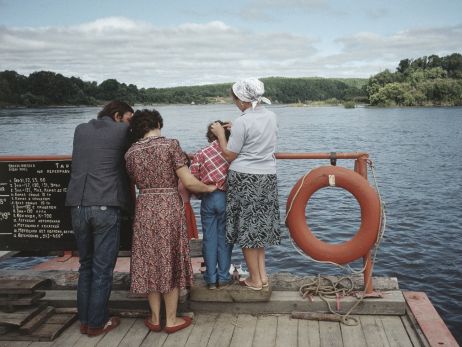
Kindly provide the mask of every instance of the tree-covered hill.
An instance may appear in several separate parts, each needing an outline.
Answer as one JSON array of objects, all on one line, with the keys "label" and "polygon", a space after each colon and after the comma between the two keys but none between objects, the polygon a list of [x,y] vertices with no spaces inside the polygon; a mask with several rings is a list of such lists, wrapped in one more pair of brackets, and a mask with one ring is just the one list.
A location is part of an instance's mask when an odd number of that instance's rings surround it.
[{"label": "tree-covered hill", "polygon": [[452,106],[457,106],[462,105],[462,55],[458,53],[454,53],[450,55],[442,57],[436,55],[426,56],[415,59],[405,59],[401,60],[395,72],[391,72],[388,70],[382,71],[369,79],[366,89],[370,104],[380,106],[427,106],[431,105]]},{"label": "tree-covered hill", "polygon": [[[26,77],[14,71],[2,71],[0,75],[0,106],[24,106],[28,107],[56,105],[96,105],[112,99],[120,99],[133,104],[137,103],[146,104],[158,103],[199,104],[230,101],[231,83],[167,88],[139,88],[132,84],[121,83],[114,79],[107,79],[99,85],[95,82],[87,82],[75,77],[66,77],[60,74],[48,71],[35,72]],[[261,79],[265,82],[266,91],[265,95],[277,103],[294,103],[331,100],[340,102],[347,100],[365,100],[366,94],[361,87],[367,83],[367,79],[341,79],[307,78],[290,78],[272,77]]]},{"label": "tree-covered hill", "polygon": [[[318,102],[351,104],[353,108],[356,101],[379,106],[416,106],[439,105],[449,106],[462,105],[462,54],[454,53],[444,57],[434,55],[413,59],[404,59],[399,62],[395,72],[385,70],[367,79],[352,78],[348,79],[322,78],[293,78],[275,77],[263,78],[266,91],[265,95],[275,103],[305,103]],[[21,75],[14,71],[2,71],[0,75],[0,107],[11,106],[27,106],[25,107],[72,105],[97,105],[113,99],[120,99],[132,104],[161,104],[165,103],[186,104],[200,104],[222,102],[230,102],[230,93],[231,83],[165,88],[138,88],[137,85],[121,83],[114,79],[108,79],[99,84],[82,80],[76,77],[66,77],[61,74],[48,71],[38,71],[26,76]]]}]

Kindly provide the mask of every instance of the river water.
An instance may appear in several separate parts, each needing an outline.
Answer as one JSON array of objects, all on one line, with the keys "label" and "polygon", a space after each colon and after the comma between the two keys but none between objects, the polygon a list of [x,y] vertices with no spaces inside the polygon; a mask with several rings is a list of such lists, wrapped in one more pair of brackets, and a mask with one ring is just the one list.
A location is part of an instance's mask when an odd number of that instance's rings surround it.
[{"label": "river water", "polygon": [[[339,107],[308,107],[270,106],[279,117],[279,152],[342,152],[363,151],[368,152],[375,165],[375,173],[381,195],[385,203],[387,216],[385,235],[377,254],[374,275],[397,277],[402,289],[426,292],[458,340],[462,342],[462,243],[458,237],[462,237],[462,159],[459,155],[462,148],[462,108],[394,108],[386,109],[366,108],[346,109]],[[22,109],[0,110],[0,155],[51,154],[70,154],[72,150],[72,139],[75,126],[96,116],[99,108],[75,107],[71,108]],[[315,193],[307,209],[308,223],[318,237],[326,242],[337,243],[350,239],[359,227],[360,209],[354,197],[344,190],[326,188]],[[206,125],[213,120],[234,120],[240,113],[233,105],[179,106],[156,106],[164,118],[163,135],[179,139],[184,151],[193,152],[206,144]],[[273,272],[289,272],[300,275],[343,274],[343,270],[313,262],[301,255],[293,248],[287,229],[282,224],[283,238],[281,246],[269,248],[267,255],[268,271]],[[328,161],[300,160],[278,160],[278,168],[281,220],[284,220],[286,198],[295,182],[309,170],[320,165],[329,165]],[[233,263],[243,262],[240,251],[235,249],[233,255]],[[338,165],[353,168],[353,161],[339,161]],[[200,202],[193,200],[193,206],[197,213]],[[361,261],[351,264],[361,269]],[[371,185],[373,175],[369,172]]]}]

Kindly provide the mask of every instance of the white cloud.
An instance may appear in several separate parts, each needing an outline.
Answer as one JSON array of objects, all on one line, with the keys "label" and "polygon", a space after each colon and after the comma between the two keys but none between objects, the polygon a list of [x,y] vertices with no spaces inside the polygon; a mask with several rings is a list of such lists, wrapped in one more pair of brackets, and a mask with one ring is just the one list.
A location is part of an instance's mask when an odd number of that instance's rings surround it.
[{"label": "white cloud", "polygon": [[158,28],[148,24],[135,22],[126,18],[104,18],[93,22],[71,27],[13,28],[0,27],[0,70],[10,69],[23,73],[29,73],[35,70],[49,70],[69,75],[87,76],[100,82],[108,78],[114,78],[127,83],[134,83],[141,87],[183,85],[234,81],[238,77],[252,75],[263,76],[272,75],[286,65],[296,57],[309,57],[315,53],[312,39],[285,33],[275,34],[261,34],[248,31],[234,29],[222,22],[215,21],[203,24],[188,23],[172,28]]},{"label": "white cloud", "polygon": [[230,82],[242,77],[255,76],[284,76],[367,77],[386,68],[395,68],[400,59],[432,54],[443,55],[458,51],[462,45],[462,26],[444,28],[411,30],[399,32],[389,36],[382,36],[372,33],[360,33],[335,41],[337,54],[326,54],[317,50],[316,46],[321,41],[314,38],[286,33],[262,33],[234,28],[220,21],[205,23],[186,23],[176,27],[156,27],[148,23],[136,22],[127,18],[111,17],[75,26],[65,27],[14,28],[0,26],[0,70],[15,70],[24,75],[39,70],[48,70],[61,73],[67,76],[78,76],[85,80],[95,80],[99,82],[109,78],[115,78],[121,82],[133,83],[141,87],[154,87]]},{"label": "white cloud", "polygon": [[[462,42],[462,25],[457,26],[434,28],[416,29],[401,31],[388,36],[384,36],[373,33],[367,32],[358,33],[354,35],[336,40],[343,47],[340,53],[323,58],[324,62],[333,66],[344,66],[347,64],[359,66],[366,65],[372,67],[376,66],[380,70],[387,68],[394,70],[401,59],[410,58],[414,58],[436,54],[442,56],[456,52],[461,52]],[[368,72],[371,74],[378,72],[378,70]]]}]

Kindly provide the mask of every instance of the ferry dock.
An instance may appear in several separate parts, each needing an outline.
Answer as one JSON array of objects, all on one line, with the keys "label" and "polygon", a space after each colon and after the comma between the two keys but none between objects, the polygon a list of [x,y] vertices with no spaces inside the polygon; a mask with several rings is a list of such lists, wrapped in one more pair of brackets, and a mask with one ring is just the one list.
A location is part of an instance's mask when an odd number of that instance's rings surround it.
[{"label": "ferry dock", "polygon": [[[318,297],[303,298],[298,291],[299,285],[313,280],[314,276],[299,277],[285,273],[271,274],[270,287],[258,292],[234,284],[217,290],[208,290],[199,274],[195,274],[195,284],[189,293],[183,293],[179,306],[179,315],[193,316],[193,323],[190,327],[170,335],[163,332],[149,332],[144,325],[144,318],[150,314],[147,299],[129,295],[127,286],[128,272],[116,272],[109,307],[112,314],[122,317],[120,326],[106,334],[96,337],[89,337],[80,333],[76,312],[76,296],[75,285],[79,274],[75,271],[51,270],[0,270],[1,282],[22,278],[26,280],[34,279],[48,281],[46,288],[36,290],[45,293],[39,302],[54,308],[57,314],[73,316],[51,340],[38,334],[27,336],[16,333],[0,334],[0,347],[13,346],[41,347],[50,346],[134,346],[234,346],[238,347],[253,346],[310,346],[354,347],[399,346],[405,347],[418,346],[459,346],[425,294],[418,292],[404,292],[399,289],[396,278],[373,277],[372,281],[379,297],[364,298],[354,309],[351,316],[357,320],[357,325],[347,325],[337,321],[307,320],[292,318],[292,312],[329,312],[325,301]],[[358,301],[358,297],[346,296],[337,300],[331,297],[327,299],[331,307],[342,315],[348,312]],[[354,278],[355,290],[363,286],[362,278]]]}]

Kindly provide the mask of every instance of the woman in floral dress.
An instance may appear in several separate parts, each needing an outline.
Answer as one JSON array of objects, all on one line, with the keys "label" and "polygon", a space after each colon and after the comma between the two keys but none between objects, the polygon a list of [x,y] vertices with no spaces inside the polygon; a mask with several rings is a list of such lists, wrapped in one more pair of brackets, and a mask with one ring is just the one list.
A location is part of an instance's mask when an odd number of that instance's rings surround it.
[{"label": "woman in floral dress", "polygon": [[189,245],[183,204],[178,191],[178,178],[188,190],[196,193],[213,192],[217,187],[203,184],[191,175],[186,165],[187,159],[176,139],[169,139],[160,135],[163,122],[161,115],[155,110],[136,111],[131,122],[133,136],[136,142],[132,145],[125,155],[127,171],[139,190],[136,205],[134,222],[131,264],[131,293],[141,295],[147,295],[152,313],[151,318],[145,320],[146,326],[153,331],[161,331],[159,315],[161,299],[164,298],[166,309],[166,323],[164,331],[171,333],[191,325],[191,321],[188,317],[178,318],[176,314],[179,290],[192,284],[192,270],[189,253]]}]

